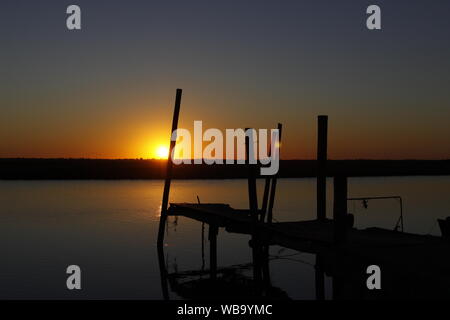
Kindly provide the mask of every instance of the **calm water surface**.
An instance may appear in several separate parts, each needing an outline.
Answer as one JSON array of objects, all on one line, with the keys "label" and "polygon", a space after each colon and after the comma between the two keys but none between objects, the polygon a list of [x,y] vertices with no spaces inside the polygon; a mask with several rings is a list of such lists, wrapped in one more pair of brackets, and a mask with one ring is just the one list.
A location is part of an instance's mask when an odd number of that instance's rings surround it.
[{"label": "calm water surface", "polygon": [[[91,298],[162,299],[156,248],[156,238],[163,185],[163,181],[0,181],[0,248],[3,260],[0,264],[0,298]],[[440,235],[436,220],[450,215],[450,177],[419,177],[355,178],[349,179],[349,197],[401,195],[404,202],[405,230],[409,232]],[[281,258],[270,261],[272,284],[282,289],[293,299],[311,299],[315,298],[313,255],[272,247],[271,254]],[[166,238],[166,250],[169,272],[178,271],[198,270],[202,267],[201,244],[201,223],[181,218],[177,220],[171,218],[168,225],[168,234]],[[228,203],[237,208],[247,208],[246,180],[199,181],[173,181],[170,200],[174,202],[196,202],[197,194],[203,202],[215,202]],[[278,186],[274,215],[278,221],[310,219],[315,218],[315,179],[280,179]],[[368,209],[364,209],[360,202],[349,202],[349,211],[355,214],[356,226],[362,228],[373,226],[393,228],[399,215],[399,204],[397,200],[369,201]],[[248,246],[249,237],[227,233],[221,229],[218,239],[218,267],[246,264],[251,261],[251,252]],[[80,265],[82,272],[82,291],[66,290],[66,267],[72,264]],[[330,179],[328,183],[328,217],[332,216],[332,187]],[[330,279],[326,278],[326,296],[330,297]],[[170,298],[180,298],[173,291]]]}]

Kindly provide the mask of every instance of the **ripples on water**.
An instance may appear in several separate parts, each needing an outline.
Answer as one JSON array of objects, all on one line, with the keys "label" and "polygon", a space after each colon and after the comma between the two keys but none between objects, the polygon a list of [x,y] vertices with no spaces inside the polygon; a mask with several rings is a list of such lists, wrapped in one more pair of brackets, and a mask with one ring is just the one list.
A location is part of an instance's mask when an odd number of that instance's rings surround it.
[{"label": "ripples on water", "polygon": [[[163,185],[163,181],[0,181],[0,247],[3,259],[0,265],[0,298],[130,298],[162,299],[158,265],[155,245]],[[450,177],[382,177],[378,178],[349,178],[349,197],[396,195],[402,196],[404,204],[405,230],[409,232],[440,234],[436,219],[450,216]],[[313,299],[315,294],[314,283],[313,255],[272,247],[271,254],[290,258],[273,260],[270,264],[272,283],[287,292],[292,299]],[[202,266],[201,247],[201,223],[182,218],[170,218],[165,245],[169,271],[198,270]],[[245,180],[225,180],[207,181],[173,181],[170,202],[196,202],[197,194],[203,203],[212,202],[228,203],[235,208],[247,208],[247,186]],[[278,185],[274,216],[279,221],[310,219],[315,218],[315,179],[281,179]],[[349,202],[349,211],[355,214],[356,226],[360,228],[371,226],[393,228],[399,213],[398,201],[394,200],[369,201],[368,208],[364,209],[360,202]],[[252,261],[247,236],[229,234],[221,230],[218,239],[218,266],[238,265]],[[71,264],[78,264],[82,270],[82,290],[78,292],[68,291],[65,286],[67,276],[64,269]],[[332,217],[332,181],[328,180],[328,216]],[[330,290],[330,279],[326,279],[327,297]],[[262,193],[262,180],[258,189]]]}]

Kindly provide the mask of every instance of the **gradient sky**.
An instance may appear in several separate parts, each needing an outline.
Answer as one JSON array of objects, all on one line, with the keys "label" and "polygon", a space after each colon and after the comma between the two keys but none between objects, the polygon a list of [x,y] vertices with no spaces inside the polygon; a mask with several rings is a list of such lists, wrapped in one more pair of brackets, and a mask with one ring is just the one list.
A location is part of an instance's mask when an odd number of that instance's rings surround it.
[{"label": "gradient sky", "polygon": [[[168,142],[176,88],[184,88],[179,127],[191,128],[194,120],[203,120],[204,127],[229,128],[272,128],[279,122],[284,124],[282,159],[315,158],[316,115],[329,114],[329,157],[336,159],[368,158],[381,159],[399,159],[410,158],[433,159],[450,158],[450,0],[334,1],[262,1],[239,0],[125,1],[1,0],[0,11],[0,157],[64,157],[127,158],[152,157],[157,146]],[[370,31],[365,28],[366,9],[369,4],[378,4],[382,10],[382,31]],[[82,31],[66,30],[66,6],[77,3],[82,9]]]}]

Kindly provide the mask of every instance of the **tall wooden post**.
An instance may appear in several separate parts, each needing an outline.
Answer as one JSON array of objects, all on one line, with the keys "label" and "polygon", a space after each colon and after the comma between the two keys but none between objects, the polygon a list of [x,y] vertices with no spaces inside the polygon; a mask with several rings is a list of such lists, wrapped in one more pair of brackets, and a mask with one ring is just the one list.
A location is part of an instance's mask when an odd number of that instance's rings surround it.
[{"label": "tall wooden post", "polygon": [[334,177],[334,204],[333,208],[334,230],[334,239],[336,243],[341,243],[345,241],[347,237],[347,181],[347,177],[340,175]]},{"label": "tall wooden post", "polygon": [[[171,182],[172,172],[172,168],[173,164],[171,155],[176,144],[176,139],[174,140],[170,139],[170,144],[169,153],[166,166],[166,174],[163,195],[158,235],[158,245],[162,245],[164,238],[164,227],[167,217],[167,211],[169,196]],[[173,117],[171,134],[171,138],[174,131],[177,130],[180,109],[182,93],[182,89],[177,89]]]},{"label": "tall wooden post", "polygon": [[167,275],[168,274],[165,261],[164,254],[164,250],[162,245],[157,245],[158,259],[159,267],[160,271],[161,285],[163,297],[164,300],[168,300],[169,298],[168,280]]},{"label": "tall wooden post", "polygon": [[327,174],[326,170],[327,154],[327,138],[328,120],[328,116],[324,115],[320,115],[318,118],[318,125],[317,148],[317,219],[323,221],[326,219],[326,178]]},{"label": "tall wooden post", "polygon": [[209,231],[210,251],[210,278],[214,281],[217,277],[217,245],[218,227],[213,225],[209,225]]},{"label": "tall wooden post", "polygon": [[257,231],[258,213],[257,191],[256,180],[256,164],[251,164],[250,159],[255,155],[250,153],[250,144],[254,145],[254,139],[253,130],[252,129],[251,134],[247,134],[247,130],[250,128],[246,128],[245,144],[246,158],[246,162],[248,169],[248,184],[249,206],[251,216],[253,221],[252,228],[252,237],[251,242],[253,262],[253,276],[256,283],[261,283],[261,257],[259,236]]},{"label": "tall wooden post", "polygon": [[[264,223],[265,216],[267,212],[267,223],[272,223],[273,215],[273,211],[276,189],[278,173],[272,176],[268,176],[265,181],[264,193],[260,221]],[[270,245],[266,245],[262,247],[262,273],[263,283],[267,289],[270,285],[269,257]],[[282,124],[278,122],[277,130],[278,128],[278,145],[275,145],[278,151],[278,159],[280,164],[281,158],[280,152],[281,148],[280,143],[281,145]],[[274,152],[271,147],[272,143],[272,135],[270,138],[270,143],[269,156],[273,156]]]},{"label": "tall wooden post", "polygon": [[269,176],[265,178],[265,182],[264,187],[263,197],[261,209],[261,214],[260,221],[263,223],[266,215],[268,204],[269,195],[271,182],[272,180],[270,176]]},{"label": "tall wooden post", "polygon": [[[272,177],[272,186],[271,186],[269,202],[268,207],[268,215],[267,219],[268,223],[272,223],[273,215],[273,209],[274,205],[275,197],[277,182],[278,173],[273,176]],[[278,123],[279,137],[278,142],[281,143],[282,128],[282,124]],[[278,146],[278,151],[279,161],[281,161],[281,146]]]},{"label": "tall wooden post", "polygon": [[[246,161],[248,168],[248,186],[249,202],[250,212],[253,218],[257,221],[258,215],[257,189],[256,184],[256,171],[255,173],[256,166],[250,163],[250,157],[255,155],[250,155],[250,142],[253,146],[255,137],[253,135],[253,131],[252,131],[251,138],[247,134],[245,138],[246,146]],[[247,127],[246,131],[249,129]]]},{"label": "tall wooden post", "polygon": [[[270,216],[273,208],[273,204],[272,193],[274,198],[276,187],[276,182],[278,173],[274,175],[266,177],[265,182],[261,212],[261,217],[259,221],[264,222],[265,217],[270,210]],[[278,136],[278,143],[281,143],[281,138],[282,124],[278,122],[278,127],[277,127],[279,135]],[[273,152],[271,149],[272,141],[272,137],[270,137],[271,141],[269,147],[268,156],[271,157]],[[272,209],[270,209],[269,196],[270,194],[272,201]],[[280,146],[276,146],[278,149],[278,156],[280,160]],[[268,222],[271,222],[272,217],[268,217]]]}]

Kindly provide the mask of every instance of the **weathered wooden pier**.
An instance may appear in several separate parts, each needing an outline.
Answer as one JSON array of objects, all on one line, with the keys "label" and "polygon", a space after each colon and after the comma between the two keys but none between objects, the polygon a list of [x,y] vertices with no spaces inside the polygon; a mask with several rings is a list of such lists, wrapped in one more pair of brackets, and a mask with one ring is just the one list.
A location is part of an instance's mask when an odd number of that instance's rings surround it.
[{"label": "weathered wooden pier", "polygon": [[[210,254],[209,272],[212,280],[216,279],[217,271],[217,237],[220,229],[233,233],[248,234],[251,238],[250,243],[253,253],[253,276],[256,282],[264,282],[268,277],[268,249],[272,244],[304,252],[316,254],[316,290],[318,299],[323,299],[323,272],[333,276],[333,289],[334,297],[353,297],[345,293],[346,284],[358,289],[354,296],[363,297],[367,293],[366,282],[366,268],[373,264],[380,266],[383,273],[383,293],[387,293],[384,297],[395,298],[398,294],[416,296],[450,298],[450,241],[441,237],[426,235],[418,235],[392,230],[378,228],[356,229],[353,225],[353,216],[347,213],[347,178],[345,172],[328,172],[327,167],[327,116],[318,116],[317,155],[318,166],[317,183],[317,219],[309,221],[273,222],[273,211],[277,181],[277,175],[265,179],[261,209],[258,205],[256,182],[256,166],[247,164],[249,169],[248,184],[249,209],[234,209],[227,204],[213,203],[173,203],[169,203],[172,163],[170,156],[167,165],[167,173],[164,190],[158,240],[158,253],[163,258],[164,227],[168,216],[181,216],[207,224],[209,228]],[[334,193],[333,219],[326,219],[326,177],[333,177]],[[172,132],[177,128],[181,99],[181,90],[177,89]],[[162,280],[168,276],[163,263],[160,261]],[[169,155],[175,146],[175,142],[171,141]],[[247,159],[249,142],[247,138]],[[277,126],[281,130],[281,123]]]}]

